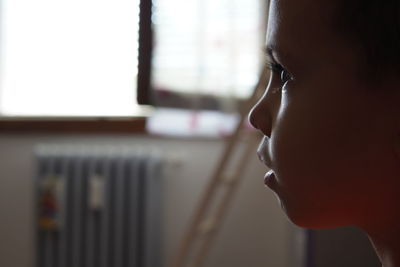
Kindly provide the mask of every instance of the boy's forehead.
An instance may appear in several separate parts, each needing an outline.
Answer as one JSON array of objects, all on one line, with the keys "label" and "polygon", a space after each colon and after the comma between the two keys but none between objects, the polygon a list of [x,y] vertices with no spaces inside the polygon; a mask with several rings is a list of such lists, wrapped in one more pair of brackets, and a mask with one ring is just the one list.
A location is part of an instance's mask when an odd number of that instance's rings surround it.
[{"label": "boy's forehead", "polygon": [[307,9],[313,8],[329,10],[329,9],[333,8],[344,1],[352,1],[350,0],[270,0],[269,2],[271,6],[275,5],[280,6],[284,6],[295,7],[294,11],[296,11],[302,8]]},{"label": "boy's forehead", "polygon": [[314,43],[319,41],[317,40],[326,40],[334,37],[331,30],[332,20],[334,19],[335,7],[338,1],[332,0],[271,0],[269,12],[267,39],[268,45],[280,47],[284,50],[286,46],[309,46],[311,42]]},{"label": "boy's forehead", "polygon": [[[335,12],[341,0],[270,0],[270,17],[272,17],[280,22],[284,22],[293,23],[296,25],[301,25],[307,23],[317,23],[328,24],[335,19]],[[319,25],[314,24],[315,27]]]}]

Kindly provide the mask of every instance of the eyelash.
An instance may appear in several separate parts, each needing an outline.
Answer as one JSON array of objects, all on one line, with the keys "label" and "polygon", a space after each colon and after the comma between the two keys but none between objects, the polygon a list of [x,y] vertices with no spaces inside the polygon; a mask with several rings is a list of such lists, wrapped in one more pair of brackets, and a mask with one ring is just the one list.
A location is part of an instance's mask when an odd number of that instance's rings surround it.
[{"label": "eyelash", "polygon": [[286,84],[289,81],[293,79],[290,73],[281,65],[275,62],[267,61],[267,68],[268,68],[275,74],[279,75],[280,80],[281,84],[280,88],[283,88]]}]

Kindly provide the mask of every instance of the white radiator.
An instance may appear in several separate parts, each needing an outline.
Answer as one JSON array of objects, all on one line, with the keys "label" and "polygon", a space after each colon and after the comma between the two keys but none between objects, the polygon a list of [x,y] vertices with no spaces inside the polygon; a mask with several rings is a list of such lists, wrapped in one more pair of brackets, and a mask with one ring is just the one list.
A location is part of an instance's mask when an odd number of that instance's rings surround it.
[{"label": "white radiator", "polygon": [[64,146],[41,146],[36,149],[37,171],[37,212],[38,216],[37,247],[37,267],[162,267],[161,250],[161,229],[162,161],[159,153],[125,149],[100,147],[94,148],[76,148]]}]

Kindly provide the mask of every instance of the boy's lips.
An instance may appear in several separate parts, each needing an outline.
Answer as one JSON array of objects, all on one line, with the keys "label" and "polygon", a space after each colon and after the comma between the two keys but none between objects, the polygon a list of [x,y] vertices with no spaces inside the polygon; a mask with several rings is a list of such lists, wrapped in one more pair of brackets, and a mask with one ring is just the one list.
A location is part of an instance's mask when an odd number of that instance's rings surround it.
[{"label": "boy's lips", "polygon": [[264,184],[267,186],[271,187],[275,178],[275,174],[273,170],[270,170],[265,174],[264,179]]}]

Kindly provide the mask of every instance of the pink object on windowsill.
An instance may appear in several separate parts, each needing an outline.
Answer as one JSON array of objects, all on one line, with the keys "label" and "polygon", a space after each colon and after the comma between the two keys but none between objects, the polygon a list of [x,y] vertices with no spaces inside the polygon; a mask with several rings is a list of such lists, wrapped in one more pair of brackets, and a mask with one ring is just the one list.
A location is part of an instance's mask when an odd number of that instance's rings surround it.
[{"label": "pink object on windowsill", "polygon": [[146,129],[151,134],[164,136],[179,137],[201,137],[216,138],[229,136],[235,129],[239,119],[238,114],[224,113],[217,111],[205,111],[201,110],[195,111],[191,110],[175,109],[159,108],[154,113],[147,121]]}]

